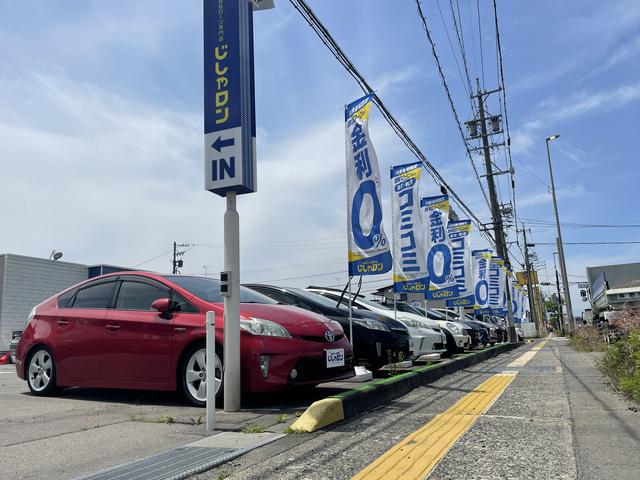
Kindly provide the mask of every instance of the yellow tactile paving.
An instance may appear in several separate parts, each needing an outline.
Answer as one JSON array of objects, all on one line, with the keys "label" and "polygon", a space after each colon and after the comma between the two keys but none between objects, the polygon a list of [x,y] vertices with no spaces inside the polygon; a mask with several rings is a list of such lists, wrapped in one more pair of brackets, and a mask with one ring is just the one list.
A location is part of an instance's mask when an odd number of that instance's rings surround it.
[{"label": "yellow tactile paving", "polygon": [[523,367],[543,348],[547,342],[547,340],[544,340],[525,353],[509,364],[508,363],[507,367],[512,368],[518,368]]},{"label": "yellow tactile paving", "polygon": [[485,413],[514,379],[516,372],[504,372],[493,376],[457,402],[445,412],[436,416],[427,424],[407,437],[352,478],[356,480],[391,479],[398,480],[415,480],[424,478],[438,463],[465,432],[470,428],[480,415]]}]

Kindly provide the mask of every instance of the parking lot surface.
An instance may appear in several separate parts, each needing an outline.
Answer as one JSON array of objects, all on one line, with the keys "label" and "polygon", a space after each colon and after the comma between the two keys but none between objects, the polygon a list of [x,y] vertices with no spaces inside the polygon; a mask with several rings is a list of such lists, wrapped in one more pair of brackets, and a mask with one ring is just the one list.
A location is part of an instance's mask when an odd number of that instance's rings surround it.
[{"label": "parking lot surface", "polygon": [[[206,437],[204,409],[190,406],[176,393],[95,389],[66,389],[59,397],[36,397],[31,394],[25,382],[16,377],[14,365],[1,365],[0,370],[0,456],[3,460],[2,477],[14,479],[68,479],[152,455]],[[330,386],[322,390],[307,390],[295,395],[271,395],[260,398],[245,398],[241,412],[226,413],[219,409],[216,416],[218,430],[237,431],[253,427],[267,431],[282,432],[312,401],[338,390]]]}]

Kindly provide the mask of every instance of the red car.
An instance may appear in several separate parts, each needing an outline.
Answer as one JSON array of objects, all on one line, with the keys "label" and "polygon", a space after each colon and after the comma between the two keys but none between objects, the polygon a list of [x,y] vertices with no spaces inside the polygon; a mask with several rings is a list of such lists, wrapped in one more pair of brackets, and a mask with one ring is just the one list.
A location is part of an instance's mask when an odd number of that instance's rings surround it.
[{"label": "red car", "polygon": [[[216,355],[214,361],[217,398],[222,394],[223,303],[218,279],[137,272],[123,272],[98,277],[77,285],[45,301],[33,309],[16,351],[18,376],[26,381],[34,395],[52,395],[62,387],[72,386],[158,390],[181,390],[190,402],[203,406],[206,398],[205,312],[216,312]],[[299,385],[311,386],[353,376],[353,352],[339,323],[296,307],[281,305],[261,294],[241,287],[241,380],[244,393],[266,392]]]}]

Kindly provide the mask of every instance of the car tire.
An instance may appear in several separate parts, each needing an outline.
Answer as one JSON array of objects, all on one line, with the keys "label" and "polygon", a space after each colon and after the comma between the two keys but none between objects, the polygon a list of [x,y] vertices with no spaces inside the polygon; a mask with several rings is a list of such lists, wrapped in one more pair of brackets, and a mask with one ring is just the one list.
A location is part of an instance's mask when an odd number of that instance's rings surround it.
[{"label": "car tire", "polygon": [[443,333],[445,333],[446,341],[446,354],[440,356],[443,357],[450,357],[454,354],[459,353],[465,351],[457,346],[455,340],[452,334],[448,331],[443,329]]},{"label": "car tire", "polygon": [[56,380],[56,366],[54,358],[49,348],[42,346],[37,346],[29,355],[25,367],[25,374],[28,386],[33,395],[40,396],[52,396],[59,393],[60,389],[57,385]]},{"label": "car tire", "polygon": [[[206,349],[204,344],[194,344],[186,350],[182,358],[181,364],[178,369],[179,381],[183,394],[188,401],[196,406],[205,407],[206,405]],[[223,396],[223,382],[222,349],[216,344],[215,363],[215,375],[217,380],[216,403],[220,402]]]}]

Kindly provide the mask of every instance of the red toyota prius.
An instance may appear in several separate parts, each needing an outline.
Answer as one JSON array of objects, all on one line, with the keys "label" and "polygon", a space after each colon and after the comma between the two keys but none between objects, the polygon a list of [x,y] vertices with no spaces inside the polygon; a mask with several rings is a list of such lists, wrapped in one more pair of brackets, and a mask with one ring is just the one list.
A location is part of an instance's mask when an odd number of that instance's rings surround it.
[{"label": "red toyota prius", "polygon": [[[123,272],[95,278],[72,287],[33,308],[16,351],[18,376],[26,381],[34,395],[52,395],[65,386],[159,390],[181,390],[189,401],[197,405],[204,405],[206,397],[205,312],[216,312],[216,354],[208,370],[215,375],[216,397],[222,393],[223,304],[219,280],[193,276],[163,275],[141,272]],[[301,385],[310,386],[353,376],[353,352],[339,323],[296,307],[281,305],[259,293],[240,287],[241,339],[241,380],[244,393],[267,392]]]}]

